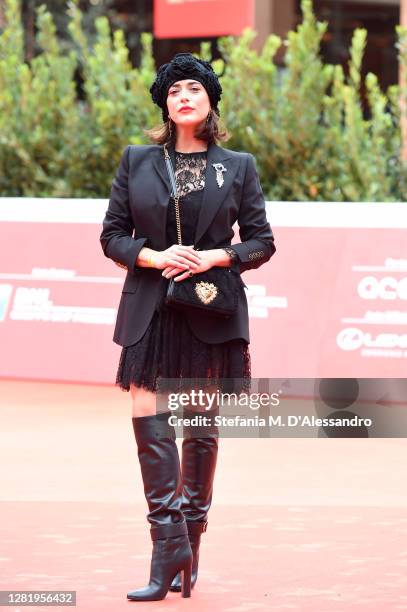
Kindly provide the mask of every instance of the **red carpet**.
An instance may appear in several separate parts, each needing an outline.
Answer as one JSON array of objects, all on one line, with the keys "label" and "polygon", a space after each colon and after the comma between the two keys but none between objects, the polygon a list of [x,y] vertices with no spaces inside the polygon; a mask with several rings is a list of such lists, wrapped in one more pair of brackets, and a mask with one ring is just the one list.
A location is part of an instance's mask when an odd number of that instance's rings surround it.
[{"label": "red carpet", "polygon": [[[77,610],[101,612],[137,609],[247,612],[253,610],[293,610],[314,612],[407,610],[407,524],[405,478],[407,463],[406,440],[222,439],[208,531],[203,535],[198,583],[188,600],[173,592],[160,602],[128,602],[125,593],[148,583],[151,546],[135,445],[131,427],[130,396],[115,388],[8,381],[0,381],[2,427],[0,451],[1,470],[0,573],[2,590],[77,590]],[[55,607],[39,606],[31,609],[47,611]]]}]

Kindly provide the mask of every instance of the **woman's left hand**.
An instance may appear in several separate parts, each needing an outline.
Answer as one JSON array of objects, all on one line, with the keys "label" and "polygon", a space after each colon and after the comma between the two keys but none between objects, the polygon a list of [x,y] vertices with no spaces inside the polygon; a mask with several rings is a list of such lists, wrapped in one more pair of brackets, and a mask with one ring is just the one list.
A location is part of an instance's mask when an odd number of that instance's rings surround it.
[{"label": "woman's left hand", "polygon": [[[216,265],[216,261],[214,259],[211,255],[210,251],[198,251],[201,258],[201,263],[197,267],[191,268],[192,274],[197,274],[206,271],[215,265]],[[185,268],[181,269],[181,268],[169,266],[163,270],[162,275],[166,277],[166,278],[170,278],[175,276],[174,281],[178,282],[183,280],[189,277],[189,270],[185,271]]]}]

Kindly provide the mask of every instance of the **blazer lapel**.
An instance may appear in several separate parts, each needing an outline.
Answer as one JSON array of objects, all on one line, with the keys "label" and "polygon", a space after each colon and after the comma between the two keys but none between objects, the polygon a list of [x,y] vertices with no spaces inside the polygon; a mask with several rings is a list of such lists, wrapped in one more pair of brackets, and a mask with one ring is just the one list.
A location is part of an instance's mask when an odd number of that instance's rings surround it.
[{"label": "blazer lapel", "polygon": [[[238,170],[239,164],[238,160],[232,157],[228,151],[213,143],[208,144],[207,158],[207,162],[205,174],[205,187],[202,202],[195,234],[194,245],[196,246],[209,226],[232,185],[233,181]],[[171,185],[165,162],[163,147],[160,147],[157,155],[153,157],[153,165],[162,182],[167,197],[160,198],[159,223],[161,230],[160,242],[165,246],[166,240],[166,217],[171,191]],[[222,174],[224,182],[220,188],[216,180],[216,172],[213,164],[217,163],[222,163],[226,169]],[[175,149],[172,144],[167,146],[172,164],[175,171]]]},{"label": "blazer lapel", "polygon": [[[164,156],[164,151],[161,145],[152,159],[153,166],[160,180],[157,186],[158,196],[156,209],[154,212],[155,217],[154,222],[155,227],[158,228],[159,234],[158,239],[163,250],[167,248],[166,224],[167,220],[167,211],[172,191],[171,185]],[[175,170],[175,152],[172,145],[167,147],[169,152],[173,167]]]},{"label": "blazer lapel", "polygon": [[[153,158],[152,162],[155,169],[161,180],[162,180],[165,191],[168,195],[168,199],[172,191],[164,156],[164,150],[162,146],[160,146]],[[174,147],[170,144],[167,148],[170,155],[172,164],[175,170],[175,154]],[[168,201],[166,204],[168,205]]]},{"label": "blazer lapel", "polygon": [[[231,187],[238,168],[238,163],[235,161],[227,150],[215,144],[208,144],[207,161],[205,176],[205,187],[199,216],[195,234],[194,244],[197,245],[212,221]],[[222,163],[226,169],[222,174],[224,182],[220,188],[216,180],[216,171],[212,164]]]}]

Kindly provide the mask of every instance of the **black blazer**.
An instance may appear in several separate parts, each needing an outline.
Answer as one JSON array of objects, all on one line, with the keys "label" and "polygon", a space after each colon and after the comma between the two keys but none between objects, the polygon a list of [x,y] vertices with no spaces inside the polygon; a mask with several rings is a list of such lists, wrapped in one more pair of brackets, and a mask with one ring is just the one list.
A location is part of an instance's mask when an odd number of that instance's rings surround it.
[{"label": "black blazer", "polygon": [[[123,152],[119,167],[112,184],[108,208],[104,220],[100,240],[104,255],[127,269],[118,311],[113,341],[122,346],[128,346],[138,341],[144,334],[152,318],[156,305],[166,290],[169,280],[162,276],[162,270],[134,265],[143,245],[159,251],[169,248],[166,242],[166,217],[171,191],[171,187],[164,158],[163,146],[157,145],[128,145]],[[225,149],[215,144],[208,145],[204,195],[196,229],[194,247],[202,250],[229,246],[234,235],[232,227],[238,220],[241,243],[232,244],[239,256],[239,265],[240,272],[260,266],[269,260],[276,250],[272,231],[266,217],[265,203],[253,155]],[[237,313],[227,320],[187,312],[186,317],[195,335],[205,342],[218,343],[240,337],[250,343],[247,298],[242,286]],[[228,171],[223,172],[224,183],[220,189],[216,181],[216,174],[213,164],[221,162]],[[169,145],[168,150],[174,166],[175,160],[174,147]]]}]

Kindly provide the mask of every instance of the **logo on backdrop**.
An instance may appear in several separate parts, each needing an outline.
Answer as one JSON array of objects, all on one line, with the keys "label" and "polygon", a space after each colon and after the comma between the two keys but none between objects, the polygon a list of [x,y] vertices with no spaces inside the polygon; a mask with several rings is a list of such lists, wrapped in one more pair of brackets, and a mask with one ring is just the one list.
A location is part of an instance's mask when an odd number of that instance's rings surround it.
[{"label": "logo on backdrop", "polygon": [[4,321],[6,317],[8,307],[13,288],[13,286],[9,284],[0,284],[0,322]]},{"label": "logo on backdrop", "polygon": [[250,318],[268,318],[270,309],[281,308],[287,308],[288,302],[286,296],[271,296],[266,294],[266,286],[262,284],[250,284],[245,291],[248,299],[248,310]]},{"label": "logo on backdrop", "polygon": [[[364,332],[360,329],[356,328],[346,328],[337,335],[337,341],[340,348],[347,351],[355,350],[364,347],[371,347],[381,349],[407,349],[407,334],[387,333],[381,333],[375,334]],[[397,355],[401,356],[402,351],[397,351]],[[407,350],[404,351],[404,356],[407,356]]]},{"label": "logo on backdrop", "polygon": [[18,287],[16,290],[12,308],[9,316],[12,321],[28,321],[62,323],[77,323],[92,324],[113,325],[115,320],[117,310],[114,308],[68,305],[70,306],[55,304],[51,297],[51,291],[49,287],[44,288]]},{"label": "logo on backdrop", "polygon": [[362,299],[369,300],[374,300],[378,299],[387,300],[397,300],[395,299],[407,300],[407,276],[400,279],[398,279],[393,276],[386,276],[380,279],[374,276],[367,276],[362,278],[358,285],[358,294]]},{"label": "logo on backdrop", "polygon": [[[407,260],[387,257],[383,265],[354,265],[351,271],[364,273],[357,283],[356,292],[361,301],[363,307],[367,302],[371,308],[361,316],[347,317],[342,317],[342,323],[354,325],[344,327],[337,335],[336,340],[338,347],[344,351],[352,351],[359,350],[362,357],[379,357],[402,358],[407,357],[407,335],[394,330],[394,326],[399,327],[407,324],[407,313],[405,309],[405,302],[407,298]],[[366,272],[374,272],[374,274],[366,274]]]}]

